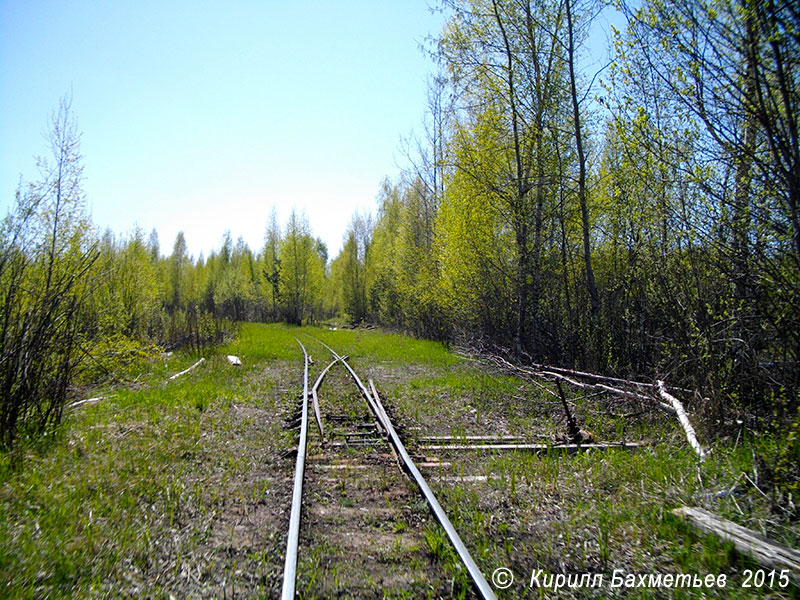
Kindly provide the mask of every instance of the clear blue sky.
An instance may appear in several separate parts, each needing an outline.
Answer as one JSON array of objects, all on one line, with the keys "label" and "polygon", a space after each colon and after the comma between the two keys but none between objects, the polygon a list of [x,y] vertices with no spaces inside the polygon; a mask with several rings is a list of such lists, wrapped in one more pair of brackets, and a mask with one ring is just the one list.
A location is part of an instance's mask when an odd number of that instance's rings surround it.
[{"label": "clear blue sky", "polygon": [[[177,231],[184,230],[191,254],[217,249],[225,230],[244,238],[253,250],[260,249],[270,209],[275,204],[282,225],[293,207],[306,212],[314,233],[327,243],[332,257],[337,252],[354,209],[373,210],[381,180],[406,164],[399,141],[419,128],[425,110],[427,78],[435,67],[419,48],[427,37],[439,34],[444,18],[428,9],[437,0],[208,0],[0,0],[0,215],[11,205],[20,175],[29,181],[36,177],[34,156],[47,154],[43,134],[60,98],[68,93],[81,130],[85,169],[85,189],[95,225],[126,235],[137,224],[148,232],[154,227],[159,231],[162,253],[170,253]],[[609,21],[606,14],[596,21],[590,52],[584,57],[586,73],[603,65]]]},{"label": "clear blue sky", "polygon": [[36,177],[34,155],[47,155],[43,133],[60,97],[71,92],[82,139],[87,197],[96,226],[127,234],[137,222],[148,233],[154,226],[160,234],[162,252],[169,253],[178,230],[183,230],[194,256],[218,247],[225,229],[243,237],[255,251],[261,246],[270,208],[275,204],[282,224],[293,206],[306,211],[314,231],[335,254],[354,208],[372,209],[382,177],[395,174],[404,161],[398,141],[420,125],[425,105],[426,77],[434,68],[418,47],[426,37],[439,33],[442,17],[429,11],[427,0],[233,1],[226,2],[125,0],[85,1],[0,0],[0,211],[7,212],[21,174],[27,181]]}]

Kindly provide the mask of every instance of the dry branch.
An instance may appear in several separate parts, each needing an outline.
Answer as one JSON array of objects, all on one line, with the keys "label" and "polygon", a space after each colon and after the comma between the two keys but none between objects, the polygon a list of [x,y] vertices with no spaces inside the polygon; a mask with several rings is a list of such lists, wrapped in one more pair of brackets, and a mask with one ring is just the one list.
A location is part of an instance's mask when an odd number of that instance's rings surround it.
[{"label": "dry branch", "polygon": [[74,402],[68,405],[67,408],[75,408],[85,404],[101,401],[107,398],[107,396],[97,396],[99,397],[94,397]]},{"label": "dry branch", "polygon": [[[629,386],[640,390],[643,388],[657,392],[657,386],[652,384],[599,375],[585,372],[538,364],[534,363],[531,369],[512,364],[501,356],[489,355],[488,359],[500,367],[531,376],[562,380],[583,389],[602,391],[638,400],[653,401],[653,397],[636,391],[627,390],[611,386],[601,382],[613,383],[619,386]],[[674,409],[671,405],[659,402],[658,405],[666,410],[674,413]],[[578,381],[582,378],[587,379],[592,383]],[[672,388],[681,391],[691,391],[681,388]],[[553,392],[548,390],[553,395],[557,395]]]},{"label": "dry branch", "polygon": [[189,372],[194,369],[201,364],[205,362],[205,358],[200,358],[198,361],[188,368],[180,372],[170,376],[169,380],[173,380]]},{"label": "dry branch", "polygon": [[[516,366],[500,356],[490,355],[488,359],[501,368],[526,375],[530,378],[543,378],[555,381],[560,391],[560,382],[564,381],[582,389],[597,390],[641,401],[653,403],[665,410],[676,414],[686,434],[687,440],[702,462],[708,453],[700,446],[695,431],[690,422],[683,406],[679,400],[667,392],[665,383],[659,379],[655,384],[649,384],[610,377],[601,376],[589,373],[534,364],[535,369]],[[622,389],[622,386],[629,386],[637,390],[644,388],[650,389],[658,398],[628,389]],[[568,414],[567,419],[572,422],[562,393],[558,395]],[[601,382],[615,382],[615,387]],[[590,379],[590,382],[580,381],[580,378]],[[568,427],[573,428],[573,424],[570,422]]]},{"label": "dry branch", "polygon": [[[587,379],[594,382],[599,383],[605,382],[625,386],[632,386],[645,389],[655,390],[656,386],[654,384],[629,380],[574,370],[538,364],[535,363],[530,366],[535,370],[540,371],[548,371],[565,376]],[[692,393],[689,389],[673,387],[672,389],[679,391]]]},{"label": "dry branch", "polygon": [[[587,373],[537,365],[542,368],[538,370],[533,370],[515,365],[498,356],[489,356],[490,360],[502,368],[533,377],[564,381],[582,389],[601,391],[641,401],[654,402],[653,397],[633,391],[617,388],[601,383],[587,383],[579,381],[574,378],[585,376],[596,381],[603,380],[608,380],[623,383],[627,383],[633,386],[648,386],[652,388],[652,384],[643,384],[639,382],[627,382],[621,379],[604,377]],[[672,412],[676,411],[670,404],[656,401],[657,405],[663,409]],[[553,391],[544,388],[550,394],[558,397]],[[538,382],[537,386],[542,387]]]}]

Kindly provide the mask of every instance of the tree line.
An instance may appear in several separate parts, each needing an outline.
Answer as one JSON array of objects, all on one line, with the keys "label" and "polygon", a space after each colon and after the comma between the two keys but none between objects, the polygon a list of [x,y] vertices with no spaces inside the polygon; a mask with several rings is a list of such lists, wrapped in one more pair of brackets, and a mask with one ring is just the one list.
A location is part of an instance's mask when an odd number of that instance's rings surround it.
[{"label": "tree line", "polygon": [[10,449],[19,437],[28,438],[51,432],[61,419],[68,398],[80,384],[122,380],[141,369],[145,361],[174,348],[199,349],[235,332],[235,322],[284,320],[298,325],[333,315],[335,308],[328,303],[327,247],[313,236],[306,216],[293,210],[284,228],[279,225],[275,208],[267,224],[263,248],[254,253],[240,237],[235,244],[229,231],[224,234],[219,249],[197,259],[189,255],[184,232],[179,232],[169,255],[162,253],[156,230],[148,235],[138,226],[128,236],[98,231],[88,216],[83,189],[83,158],[80,152],[80,135],[68,99],[63,99],[49,126],[50,156],[38,159],[39,179],[19,185],[14,204],[0,228],[0,447]]}]

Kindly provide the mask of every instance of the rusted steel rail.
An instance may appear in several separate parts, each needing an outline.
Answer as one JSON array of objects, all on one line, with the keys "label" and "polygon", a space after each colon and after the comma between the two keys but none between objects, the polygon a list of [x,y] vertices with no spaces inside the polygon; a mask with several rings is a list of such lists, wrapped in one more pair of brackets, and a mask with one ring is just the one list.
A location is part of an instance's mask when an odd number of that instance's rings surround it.
[{"label": "rusted steel rail", "polygon": [[402,461],[403,468],[413,477],[435,517],[445,531],[452,544],[465,566],[480,596],[485,600],[496,600],[496,596],[455,529],[422,475],[407,452],[400,438],[396,432],[379,398],[377,391],[372,383],[373,394],[368,390],[347,361],[338,355],[335,351],[320,340],[316,340],[330,351],[335,358],[339,359],[348,371],[361,391],[371,409],[389,437],[391,444]]},{"label": "rusted steel rail", "polygon": [[496,600],[496,596],[477,565],[472,558],[449,519],[422,475],[410,457],[387,415],[373,384],[372,389],[374,393],[374,401],[383,417],[386,427],[396,451],[401,458],[406,469],[416,482],[440,525],[444,528],[450,540],[468,571],[479,594],[486,600]]},{"label": "rusted steel rail", "polygon": [[295,338],[302,349],[304,356],[303,392],[302,403],[302,413],[300,433],[296,463],[293,493],[283,579],[282,600],[294,600],[295,594],[296,574],[303,482],[305,467],[308,427],[308,370],[309,358],[305,348],[301,342]]},{"label": "rusted steel rail", "polygon": [[614,443],[605,443],[563,444],[508,444],[504,443],[488,444],[477,443],[473,444],[432,444],[420,446],[422,451],[446,451],[455,450],[464,451],[468,450],[481,451],[527,451],[539,454],[551,452],[560,452],[573,453],[592,450],[599,451],[614,449],[620,449],[635,450],[650,444],[639,442],[622,442]]},{"label": "rusted steel rail", "polygon": [[310,337],[322,345],[331,352],[335,359],[341,361],[352,377],[366,400],[370,408],[378,418],[379,423],[383,428],[383,423],[381,419],[377,414],[377,409],[372,398],[364,385],[347,362],[345,357],[343,357],[338,354],[329,346],[320,340],[311,336]]},{"label": "rusted steel rail", "polygon": [[321,439],[324,443],[324,432],[319,405],[318,394],[318,389],[321,384],[324,377],[329,370],[341,359],[335,358],[320,374],[314,384],[311,391],[312,397],[312,404],[314,413]]}]

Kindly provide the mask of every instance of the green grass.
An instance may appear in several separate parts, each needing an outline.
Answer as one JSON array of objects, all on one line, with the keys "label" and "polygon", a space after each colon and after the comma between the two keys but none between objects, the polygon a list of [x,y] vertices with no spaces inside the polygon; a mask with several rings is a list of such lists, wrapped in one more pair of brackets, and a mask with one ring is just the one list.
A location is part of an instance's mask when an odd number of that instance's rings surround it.
[{"label": "green grass", "polygon": [[216,350],[219,355],[233,354],[239,356],[245,365],[254,361],[267,360],[267,361],[278,360],[294,361],[302,360],[302,351],[295,338],[299,339],[306,346],[306,342],[301,332],[307,329],[281,324],[270,324],[242,323],[236,340]]},{"label": "green grass", "polygon": [[[0,483],[0,588],[10,597],[41,597],[44,590],[56,597],[88,595],[122,567],[134,575],[151,570],[157,545],[171,545],[167,552],[176,569],[187,548],[203,541],[208,531],[192,529],[197,521],[212,515],[223,492],[214,472],[223,469],[229,478],[243,477],[251,467],[234,452],[210,452],[221,444],[211,443],[242,434],[225,416],[233,405],[253,405],[256,386],[261,396],[271,388],[267,380],[255,386],[247,384],[247,369],[236,371],[236,378],[222,356],[212,356],[208,362],[176,381],[159,383],[137,390],[118,390],[109,399],[78,409],[67,417],[56,439],[46,448],[26,453],[21,470],[11,470],[9,456],[3,456]],[[185,355],[170,362],[168,372],[177,372],[194,362],[195,357]],[[154,373],[163,376],[165,368],[154,364]]]},{"label": "green grass", "polygon": [[[127,597],[165,598],[193,593],[192,576],[219,596],[233,593],[273,598],[280,584],[285,539],[279,526],[288,497],[292,460],[279,457],[297,444],[295,435],[282,427],[301,386],[299,337],[314,358],[316,373],[328,362],[328,352],[305,334],[317,337],[352,358],[356,370],[368,370],[403,430],[412,453],[422,435],[512,433],[539,441],[565,428],[559,401],[530,383],[495,374],[438,344],[377,331],[243,324],[237,341],[205,353],[207,363],[171,383],[166,377],[191,365],[198,356],[177,354],[167,362],[158,359],[131,387],[108,390],[108,399],[71,412],[49,441],[28,441],[13,455],[0,453],[0,596],[12,598]],[[726,590],[704,590],[708,598],[796,597],[796,590],[741,589],[742,572],[754,564],[711,536],[700,535],[668,513],[679,505],[701,506],[788,545],[800,547],[796,518],[785,512],[768,479],[783,455],[783,440],[767,435],[715,441],[708,460],[700,466],[675,421],[653,410],[634,418],[619,417],[630,410],[617,402],[570,394],[574,415],[601,440],[652,440],[654,446],[634,452],[616,451],[560,455],[460,453],[442,456],[453,465],[431,473],[429,482],[485,574],[505,565],[527,581],[533,568],[555,573],[612,573],[727,573],[730,581]],[[473,594],[442,530],[431,521],[403,520],[386,524],[389,531],[419,534],[430,561],[442,567],[454,598]],[[317,597],[326,548],[312,551],[310,569],[299,588],[305,597]],[[647,590],[643,597],[699,598],[701,591]],[[487,482],[451,483],[437,480],[436,475],[489,475]],[[516,584],[498,598],[539,597],[537,592]],[[595,590],[571,590],[565,597],[604,597]],[[346,485],[333,503],[353,507]],[[233,369],[224,355],[239,355],[245,365]],[[409,590],[389,589],[386,597],[405,597]],[[354,402],[351,411],[359,416],[366,408]],[[409,514],[425,512],[416,504]]]},{"label": "green grass", "polygon": [[[446,367],[462,363],[463,359],[450,351],[441,343],[418,339],[378,330],[354,329],[338,329],[334,331],[329,328],[303,328],[311,335],[331,346],[341,355],[348,355],[355,360],[364,358],[370,361],[393,363],[399,365],[424,365]],[[312,348],[324,349],[309,340]]]},{"label": "green grass", "polygon": [[[740,448],[735,451],[720,449],[699,469],[694,454],[688,450],[662,446],[633,453],[618,451],[579,454],[572,457],[554,456],[535,457],[523,454],[495,456],[489,459],[485,470],[497,477],[490,486],[490,493],[478,494],[460,487],[439,487],[440,501],[451,507],[453,523],[472,548],[478,548],[478,562],[488,574],[498,566],[507,566],[517,573],[530,575],[532,569],[540,568],[553,573],[606,573],[608,584],[611,572],[619,568],[625,573],[671,573],[726,574],[729,582],[726,590],[706,591],[707,597],[750,598],[755,594],[772,597],[795,597],[797,589],[741,589],[744,568],[759,568],[748,559],[737,555],[730,544],[696,532],[668,512],[674,507],[700,505],[758,531],[763,523],[772,522],[770,537],[797,548],[800,541],[797,528],[776,515],[766,499],[753,489],[741,488],[737,498],[709,499],[712,490],[726,489],[735,483],[736,471],[731,472],[731,464],[752,468],[745,458],[752,449]],[[702,597],[699,590],[678,592],[672,596],[662,590],[650,590],[646,597]],[[595,597],[590,589],[577,592],[574,597]],[[523,588],[517,587],[512,595],[500,597],[515,597]]]},{"label": "green grass", "polygon": [[334,329],[323,326],[309,326],[299,327],[281,324],[242,323],[237,340],[217,350],[218,354],[236,354],[244,360],[297,360],[302,358],[302,351],[297,343],[298,339],[311,355],[327,361],[330,355],[326,349],[311,338],[316,338],[333,347],[340,355],[347,355],[355,360],[363,357],[373,361],[380,361],[401,364],[423,364],[435,366],[448,366],[460,363],[462,359],[448,350],[443,344],[375,330],[357,329]]}]

